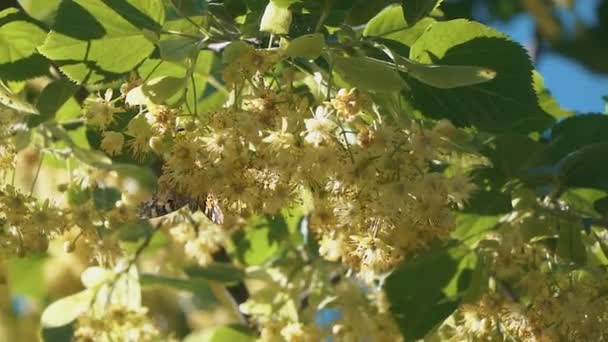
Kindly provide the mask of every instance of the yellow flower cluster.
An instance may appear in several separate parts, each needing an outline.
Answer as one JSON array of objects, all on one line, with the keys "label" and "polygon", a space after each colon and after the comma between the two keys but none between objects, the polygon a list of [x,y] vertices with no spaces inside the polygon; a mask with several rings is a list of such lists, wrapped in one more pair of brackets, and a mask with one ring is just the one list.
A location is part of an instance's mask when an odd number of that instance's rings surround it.
[{"label": "yellow flower cluster", "polygon": [[17,133],[22,123],[17,112],[0,104],[0,174],[9,170],[14,170],[16,155],[16,144]]},{"label": "yellow flower cluster", "polygon": [[[490,276],[490,291],[474,303],[462,305],[455,315],[442,328],[442,334],[454,340],[480,340],[507,341],[513,338],[524,341],[597,341],[605,339],[608,335],[608,301],[605,296],[608,290],[607,280],[604,272],[600,269],[589,266],[578,268],[562,260],[541,243],[528,240],[522,235],[523,225],[537,219],[533,216],[506,225],[498,231],[491,234],[480,245],[480,257],[488,263]],[[559,222],[560,218],[551,218],[552,221]],[[544,224],[550,223],[544,220]]]},{"label": "yellow flower cluster", "polygon": [[86,314],[79,317],[77,323],[77,328],[74,334],[74,341],[80,342],[127,341],[137,341],[154,342],[169,339],[161,339],[161,334],[148,316],[146,307],[141,307],[136,309],[130,308],[120,305],[113,305],[107,309],[107,313],[102,317],[96,317]]},{"label": "yellow flower cluster", "polygon": [[[175,191],[186,194],[195,199],[204,200],[209,192],[218,198],[225,217],[224,226],[227,230],[240,226],[248,217],[258,214],[276,214],[283,208],[293,206],[308,198],[312,198],[311,229],[321,243],[321,253],[329,260],[342,261],[370,280],[380,274],[389,271],[409,254],[426,247],[434,240],[447,238],[454,224],[450,208],[464,203],[474,189],[465,176],[447,177],[442,173],[432,172],[431,164],[452,152],[448,141],[455,128],[447,121],[441,121],[434,129],[428,129],[413,120],[402,118],[389,121],[374,106],[368,95],[356,89],[340,89],[335,96],[317,105],[311,104],[310,99],[268,80],[268,75],[280,57],[277,53],[247,49],[223,68],[227,84],[236,86],[232,103],[202,119],[191,117],[181,117],[175,109],[145,101],[139,113],[127,124],[125,133],[104,131],[101,146],[110,156],[122,153],[124,144],[129,146],[133,155],[140,159],[149,153],[155,153],[165,161],[160,183]],[[112,122],[117,99],[113,99],[110,91],[105,97],[92,100],[86,118],[90,124],[103,130]],[[194,247],[194,242],[187,240],[189,253],[204,263],[210,248]],[[124,99],[133,99],[132,93],[123,94]]]},{"label": "yellow flower cluster", "polygon": [[21,257],[34,252],[45,252],[48,247],[48,240],[62,233],[67,226],[67,222],[63,212],[52,206],[48,200],[41,204],[36,198],[24,194],[20,192],[13,187],[9,185],[0,189],[0,257],[7,257],[16,255]]}]

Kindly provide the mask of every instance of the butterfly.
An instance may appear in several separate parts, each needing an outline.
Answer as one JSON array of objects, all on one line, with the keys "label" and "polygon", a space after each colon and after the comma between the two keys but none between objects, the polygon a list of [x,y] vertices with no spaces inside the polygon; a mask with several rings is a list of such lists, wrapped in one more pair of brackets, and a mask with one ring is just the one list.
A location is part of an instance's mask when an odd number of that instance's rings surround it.
[{"label": "butterfly", "polygon": [[143,219],[148,219],[160,217],[172,213],[186,206],[193,212],[200,209],[213,223],[222,224],[224,220],[224,216],[217,199],[211,194],[206,194],[204,201],[192,197],[175,191],[166,191],[164,192],[158,192],[149,200],[142,203],[138,208],[139,217]]}]

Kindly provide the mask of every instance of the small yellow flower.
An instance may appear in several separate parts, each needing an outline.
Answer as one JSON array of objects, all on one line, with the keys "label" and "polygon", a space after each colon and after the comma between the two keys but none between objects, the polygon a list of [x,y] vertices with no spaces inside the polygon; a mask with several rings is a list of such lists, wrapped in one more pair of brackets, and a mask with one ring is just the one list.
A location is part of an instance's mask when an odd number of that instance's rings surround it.
[{"label": "small yellow flower", "polygon": [[315,111],[312,119],[305,119],[304,122],[307,130],[303,133],[305,142],[314,146],[317,147],[332,140],[334,136],[334,132],[337,127],[337,124],[329,118],[330,116],[328,109],[320,105]]},{"label": "small yellow flower", "polygon": [[108,88],[103,98],[99,97],[88,99],[85,103],[85,119],[88,124],[103,130],[114,121],[114,114],[121,110],[115,106],[112,100],[112,90]]},{"label": "small yellow flower", "polygon": [[292,133],[287,132],[287,128],[288,124],[287,122],[287,118],[283,117],[281,123],[282,121],[281,130],[279,131],[270,131],[268,136],[262,139],[263,142],[268,144],[271,149],[275,151],[288,149],[293,145],[295,141],[294,137]]},{"label": "small yellow flower", "polygon": [[117,155],[121,152],[124,142],[124,136],[122,133],[110,131],[105,131],[103,134],[103,139],[101,142],[101,148],[107,153],[111,156]]}]

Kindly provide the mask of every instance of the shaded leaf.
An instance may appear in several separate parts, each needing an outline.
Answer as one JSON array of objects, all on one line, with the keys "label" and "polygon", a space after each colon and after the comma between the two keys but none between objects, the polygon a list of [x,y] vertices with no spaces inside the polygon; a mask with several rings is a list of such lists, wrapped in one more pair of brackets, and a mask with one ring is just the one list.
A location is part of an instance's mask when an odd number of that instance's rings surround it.
[{"label": "shaded leaf", "polygon": [[567,221],[561,221],[558,227],[559,234],[556,251],[557,255],[567,261],[569,261],[579,265],[585,265],[587,256],[585,246],[583,243],[581,235],[582,231],[582,227]]},{"label": "shaded leaf", "polygon": [[495,132],[515,131],[520,132],[542,131],[553,123],[553,119],[539,107],[537,97],[532,85],[532,65],[524,48],[518,44],[508,39],[501,33],[481,24],[464,20],[454,20],[435,24],[429,27],[421,37],[415,42],[410,51],[410,58],[418,63],[449,65],[472,65],[496,71],[496,77],[491,81],[471,86],[452,89],[439,89],[430,87],[416,80],[410,79],[409,83],[411,87],[415,106],[427,115],[436,118],[446,118],[461,126],[475,126],[480,129]]},{"label": "shaded leaf", "polygon": [[187,267],[185,271],[191,278],[202,278],[217,281],[223,283],[236,283],[244,279],[245,273],[242,269],[238,268],[231,264],[217,262],[205,267],[191,266],[193,267]]},{"label": "shaded leaf", "polygon": [[430,15],[432,11],[438,7],[441,4],[442,0],[402,0],[402,7],[406,21],[410,26],[414,24],[423,18]]},{"label": "shaded leaf", "polygon": [[50,83],[44,88],[39,97],[36,106],[40,114],[39,116],[31,117],[28,123],[28,127],[34,127],[46,121],[54,118],[57,112],[74,94],[78,88],[78,86],[72,82],[66,79],[60,79]]},{"label": "shaded leaf", "polygon": [[195,294],[207,304],[216,304],[217,300],[214,295],[209,285],[206,280],[200,278],[184,279],[176,278],[153,274],[144,274],[140,275],[141,286],[152,286],[157,285],[171,287],[177,289],[191,292]]},{"label": "shaded leaf", "polygon": [[452,300],[446,297],[444,289],[458,273],[460,261],[463,257],[462,253],[456,250],[440,249],[423,254],[409,260],[403,265],[394,271],[387,279],[385,285],[385,290],[391,304],[391,309],[395,319],[407,340],[416,340],[424,337],[435,325],[440,323],[452,313],[458,306],[458,300]]}]

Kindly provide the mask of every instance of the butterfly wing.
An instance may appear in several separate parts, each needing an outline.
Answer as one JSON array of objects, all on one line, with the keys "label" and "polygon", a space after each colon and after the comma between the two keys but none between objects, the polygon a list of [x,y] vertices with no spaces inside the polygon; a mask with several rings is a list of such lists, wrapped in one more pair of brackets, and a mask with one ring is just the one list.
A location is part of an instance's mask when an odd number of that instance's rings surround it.
[{"label": "butterfly wing", "polygon": [[[164,216],[178,210],[187,205],[192,205],[192,200],[188,197],[175,192],[164,194],[156,193],[151,199],[140,204],[138,209],[139,217],[143,219],[150,219]],[[196,211],[198,206],[194,206]]]},{"label": "butterfly wing", "polygon": [[222,224],[224,220],[224,216],[217,199],[211,194],[207,194],[203,207],[201,209],[206,216],[214,223],[218,224]]},{"label": "butterfly wing", "polygon": [[139,217],[143,219],[150,219],[164,216],[180,209],[188,205],[191,211],[195,211],[199,209],[214,223],[218,224],[222,224],[224,219],[223,213],[216,198],[210,194],[207,195],[201,206],[196,199],[176,192],[171,192],[164,195],[156,194],[149,200],[142,203],[138,209]]}]

